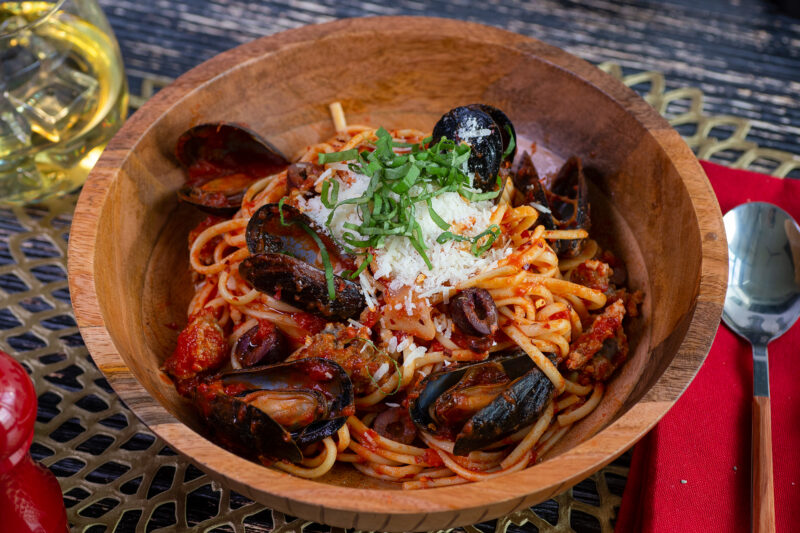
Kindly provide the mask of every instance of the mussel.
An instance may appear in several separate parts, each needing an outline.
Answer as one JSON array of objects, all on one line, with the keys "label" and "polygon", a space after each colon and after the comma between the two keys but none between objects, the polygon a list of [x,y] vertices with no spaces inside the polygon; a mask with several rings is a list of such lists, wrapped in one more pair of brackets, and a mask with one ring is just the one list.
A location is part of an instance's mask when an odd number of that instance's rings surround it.
[{"label": "mussel", "polygon": [[352,381],[355,393],[361,396],[366,395],[373,391],[382,380],[383,376],[389,376],[394,368],[395,363],[384,351],[378,348],[367,338],[357,336],[352,327],[346,325],[331,323],[326,326],[324,330],[312,336],[306,344],[291,355],[288,360],[319,357],[335,361],[345,370]]},{"label": "mussel", "polygon": [[310,358],[291,362],[228,372],[199,386],[196,391],[195,402],[211,430],[222,443],[236,452],[256,459],[262,457],[284,459],[299,463],[303,458],[302,449],[337,432],[354,411],[352,385],[344,370],[337,363],[324,359]]},{"label": "mussel", "polygon": [[[498,108],[485,104],[472,104],[466,107],[476,108],[486,113],[493,119],[500,129],[502,143],[503,157],[501,162],[501,166],[505,165],[510,166],[516,154],[517,144],[516,132],[512,122],[506,114]],[[511,148],[509,152],[509,145]]]},{"label": "mussel", "polygon": [[459,143],[465,143],[470,146],[471,152],[468,162],[468,168],[475,173],[473,186],[487,192],[496,189],[498,173],[505,160],[509,162],[513,159],[514,150],[504,158],[504,154],[515,134],[513,125],[506,115],[498,109],[484,104],[472,104],[467,106],[456,107],[443,115],[433,128],[432,142],[436,143],[443,137]]},{"label": "mussel", "polygon": [[354,259],[343,251],[327,232],[295,208],[287,205],[265,204],[253,215],[246,229],[246,239],[251,255],[240,263],[239,272],[254,288],[275,296],[285,302],[328,319],[345,320],[359,314],[367,304],[358,284],[337,275],[333,275],[335,298],[330,298],[325,267],[318,242],[322,244],[334,271],[355,268]]},{"label": "mussel", "polygon": [[227,123],[199,125],[189,129],[180,136],[176,144],[175,155],[187,173],[186,183],[178,192],[179,199],[210,213],[222,216],[230,216],[239,209],[245,190],[256,180],[281,171],[289,165],[287,158],[276,148],[252,130],[238,125]]},{"label": "mussel", "polygon": [[524,195],[524,204],[531,205],[535,207],[539,213],[539,222],[544,225],[546,229],[551,230],[557,229],[557,227],[549,206],[549,202],[540,178],[531,158],[527,152],[523,152],[520,163],[516,173],[511,176],[516,189]]},{"label": "mussel", "polygon": [[[588,188],[581,159],[574,155],[567,160],[550,184],[550,205],[554,215],[558,221],[559,229],[590,229],[590,217],[588,197]],[[585,239],[563,240],[561,253],[562,257],[574,257],[580,254],[585,243]]]},{"label": "mussel", "polygon": [[466,455],[472,451],[482,449],[503,439],[518,430],[535,422],[553,396],[554,388],[551,382],[522,349],[514,353],[473,364],[462,365],[434,373],[422,380],[416,389],[418,396],[413,395],[409,408],[411,419],[420,429],[454,441],[454,455]]},{"label": "mussel", "polygon": [[[516,173],[512,177],[515,187],[523,194],[525,203],[536,208],[540,215],[540,221],[548,230],[561,229],[590,229],[590,214],[588,196],[588,188],[581,160],[575,156],[568,159],[551,182],[549,189],[545,188],[529,155],[525,152]],[[569,240],[554,240],[552,244],[554,251],[562,258],[576,257],[583,249],[586,239],[573,239]]]}]

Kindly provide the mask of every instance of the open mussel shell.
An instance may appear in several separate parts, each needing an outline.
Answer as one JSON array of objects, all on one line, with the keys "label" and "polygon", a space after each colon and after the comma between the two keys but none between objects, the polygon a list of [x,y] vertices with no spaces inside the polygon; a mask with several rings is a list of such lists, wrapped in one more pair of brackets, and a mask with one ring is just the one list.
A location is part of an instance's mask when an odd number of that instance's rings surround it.
[{"label": "open mussel shell", "polygon": [[254,182],[253,178],[243,174],[233,174],[211,179],[195,186],[186,184],[179,189],[177,193],[179,200],[192,205],[203,211],[213,215],[227,217],[236,213],[240,209],[245,190]]},{"label": "open mussel shell", "polygon": [[247,257],[240,263],[239,272],[253,287],[264,293],[278,295],[281,301],[331,320],[345,320],[359,315],[367,304],[358,284],[335,275],[333,276],[335,299],[329,297],[326,275],[324,271],[298,259],[282,253],[263,253]]},{"label": "open mussel shell", "polygon": [[[431,374],[421,382],[418,388],[419,395],[411,400],[409,410],[412,421],[422,430],[454,438],[454,454],[461,455],[490,446],[520,429],[536,421],[552,397],[554,388],[550,381],[523,350],[518,350],[512,354],[473,364],[463,365]],[[431,415],[431,408],[439,397],[458,384],[468,371],[475,372],[483,367],[492,372],[499,363],[510,381],[492,401],[469,417],[461,427],[439,427]]]},{"label": "open mussel shell", "polygon": [[[291,362],[230,372],[220,375],[214,382],[220,386],[216,395],[206,400],[203,409],[212,428],[226,443],[248,455],[286,459],[297,462],[303,459],[301,448],[335,434],[342,427],[353,408],[353,389],[349,378],[341,366],[332,361],[319,358],[309,358]],[[269,406],[269,402],[274,398],[275,403]]]},{"label": "open mussel shell", "polygon": [[180,199],[210,213],[223,216],[235,213],[240,206],[243,193],[254,181],[281,171],[289,165],[287,158],[276,148],[255,132],[245,127],[230,123],[209,123],[192,127],[180,136],[176,144],[175,155],[187,174],[186,184],[177,193]]},{"label": "open mussel shell", "polygon": [[550,210],[549,202],[540,178],[531,158],[528,152],[523,152],[520,164],[516,172],[512,177],[515,188],[523,194],[525,204],[533,206],[539,213],[539,222],[549,230],[555,230],[557,227]]},{"label": "open mussel shell", "polygon": [[[514,187],[524,195],[523,202],[536,208],[539,213],[539,222],[548,230],[563,229],[590,229],[590,218],[588,194],[588,186],[580,158],[574,156],[568,159],[551,182],[549,191],[546,191],[530,156],[524,151],[519,167],[513,177]],[[560,239],[551,241],[551,245],[558,256],[564,258],[574,257],[580,254],[585,244],[585,239],[575,239],[567,240]]]},{"label": "open mussel shell", "polygon": [[457,107],[444,114],[436,124],[432,133],[432,143],[436,143],[443,137],[452,140],[458,144],[465,143],[470,146],[471,152],[468,162],[469,169],[475,173],[473,187],[486,191],[495,190],[497,183],[497,176],[501,165],[503,153],[503,140],[501,128],[489,114],[475,105]]},{"label": "open mussel shell", "polygon": [[[590,229],[590,212],[588,196],[588,187],[581,159],[574,155],[566,161],[550,185],[550,191],[551,195],[550,204],[554,216],[560,229]],[[557,252],[560,257],[571,258],[580,254],[585,244],[585,239],[560,240],[560,246]]]}]

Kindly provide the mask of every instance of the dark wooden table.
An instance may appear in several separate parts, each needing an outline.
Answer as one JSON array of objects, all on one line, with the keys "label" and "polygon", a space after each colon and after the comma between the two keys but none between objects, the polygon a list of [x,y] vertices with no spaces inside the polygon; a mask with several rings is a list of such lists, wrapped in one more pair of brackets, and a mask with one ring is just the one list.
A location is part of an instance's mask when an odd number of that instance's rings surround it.
[{"label": "dark wooden table", "polygon": [[217,0],[100,0],[119,40],[133,93],[138,94],[143,76],[175,77],[221,51],[256,38],[299,26],[347,17],[386,15],[425,15],[462,19],[489,24],[543,40],[592,62],[614,61],[629,70],[657,70],[664,74],[669,88],[688,86],[700,88],[705,95],[708,114],[729,114],[753,120],[751,139],[761,146],[797,152],[800,141],[800,19],[788,16],[771,0],[628,0],[452,1],[386,0],[373,1],[295,0],[271,1]]},{"label": "dark wooden table", "polygon": [[[613,60],[627,71],[657,70],[665,75],[667,88],[696,87],[704,92],[706,113],[750,118],[752,125],[748,138],[762,147],[800,153],[800,20],[783,14],[775,4],[765,0],[685,0],[613,2],[609,0],[565,1],[424,2],[412,0],[381,2],[289,0],[281,1],[203,0],[100,0],[120,43],[133,95],[141,95],[144,80],[173,78],[223,50],[261,36],[304,25],[346,17],[384,15],[419,15],[440,16],[481,22],[535,37],[596,63]],[[203,521],[214,494],[199,491],[186,513],[198,523]],[[40,424],[57,415],[60,397],[40,392]],[[0,212],[0,242],[21,229],[11,213]],[[69,369],[47,380],[65,391],[81,391]],[[62,424],[51,436],[58,442],[66,442],[82,431],[79,422]],[[37,279],[43,283],[65,283],[63,268],[43,266]],[[44,240],[22,251],[37,260],[58,256]],[[579,512],[570,526],[577,531],[599,531],[600,524],[592,517],[581,518]],[[36,340],[23,336],[8,339],[9,348],[22,352],[36,348]],[[7,295],[24,290],[24,284],[11,275],[0,278],[0,287]],[[70,476],[82,466],[61,460],[50,467],[59,475]],[[596,495],[586,482],[576,486],[574,497],[592,503]],[[147,528],[169,525],[172,511],[156,511]],[[53,329],[75,327],[70,315],[59,315],[48,319]],[[120,473],[98,469],[93,482],[103,485]],[[167,490],[173,482],[170,474],[161,483],[157,475],[149,491]],[[151,445],[147,436],[136,435],[127,443],[135,449]],[[3,244],[0,248],[0,267],[17,261]],[[16,327],[14,317],[0,313],[0,331]],[[99,423],[114,430],[126,427],[125,420],[107,418]],[[100,455],[107,445],[99,441],[86,445],[86,452]],[[559,510],[544,506],[539,513],[554,524]],[[624,477],[608,482],[610,491],[621,495]],[[61,287],[52,294],[68,306],[69,294]],[[34,446],[34,455],[40,460],[50,455],[47,449]],[[69,493],[65,499],[74,505],[85,495]],[[118,531],[134,530],[137,517],[128,530],[125,518],[117,526]],[[80,336],[72,334],[67,345],[81,346]],[[523,528],[510,526],[508,531],[536,531],[531,524]],[[264,531],[270,518],[262,524],[254,522],[252,531]],[[102,411],[103,405],[86,405],[83,409]],[[800,177],[797,169],[789,176]],[[29,215],[36,220],[36,208]],[[109,392],[102,380],[98,385]]]}]

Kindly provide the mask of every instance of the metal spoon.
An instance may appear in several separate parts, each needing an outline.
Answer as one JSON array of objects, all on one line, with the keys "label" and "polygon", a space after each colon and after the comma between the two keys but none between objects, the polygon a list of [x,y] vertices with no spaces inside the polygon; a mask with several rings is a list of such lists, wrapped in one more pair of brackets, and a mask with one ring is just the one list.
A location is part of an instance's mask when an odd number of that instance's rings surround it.
[{"label": "metal spoon", "polygon": [[722,318],[727,326],[750,342],[753,348],[754,395],[752,417],[752,532],[775,532],[768,363],[767,350],[768,343],[785,333],[795,322],[800,314],[800,227],[786,212],[774,205],[762,202],[754,202],[737,206],[723,217],[728,240],[729,280]]}]

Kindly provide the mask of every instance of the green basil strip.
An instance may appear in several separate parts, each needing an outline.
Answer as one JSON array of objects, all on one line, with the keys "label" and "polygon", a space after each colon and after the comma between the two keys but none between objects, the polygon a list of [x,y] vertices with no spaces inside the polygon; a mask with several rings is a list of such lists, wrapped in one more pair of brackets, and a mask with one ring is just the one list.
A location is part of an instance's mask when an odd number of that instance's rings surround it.
[{"label": "green basil strip", "polygon": [[356,148],[340,152],[324,153],[318,153],[318,164],[322,165],[328,163],[346,161],[354,159],[358,156],[358,151]]}]

